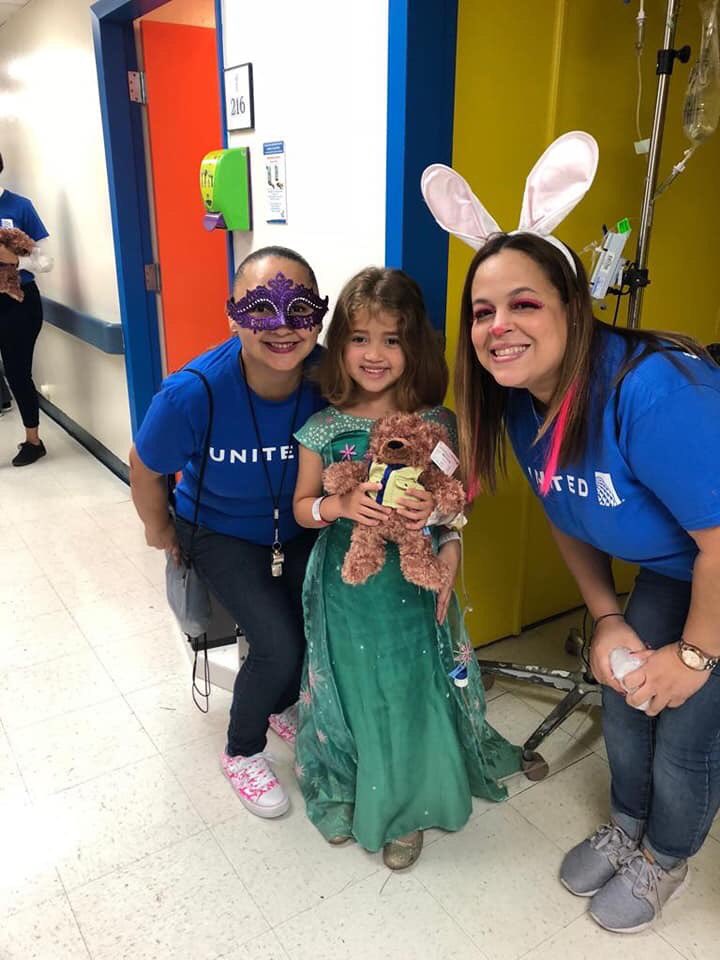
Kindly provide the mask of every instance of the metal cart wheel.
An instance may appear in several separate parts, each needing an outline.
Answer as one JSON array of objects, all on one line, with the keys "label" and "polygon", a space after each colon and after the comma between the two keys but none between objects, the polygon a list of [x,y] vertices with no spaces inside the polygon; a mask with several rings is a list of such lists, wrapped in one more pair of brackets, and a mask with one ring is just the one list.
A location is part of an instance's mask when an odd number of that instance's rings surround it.
[{"label": "metal cart wheel", "polygon": [[567,653],[572,656],[579,657],[582,651],[583,643],[583,639],[581,631],[577,628],[571,628],[566,638],[564,647],[566,652]]},{"label": "metal cart wheel", "polygon": [[549,766],[547,762],[539,753],[533,751],[529,753],[524,753],[522,759],[522,769],[526,777],[532,781],[538,781],[544,779],[549,774]]},{"label": "metal cart wheel", "polygon": [[491,690],[495,684],[496,678],[494,674],[483,672],[481,670],[481,678],[484,689],[487,692]]}]

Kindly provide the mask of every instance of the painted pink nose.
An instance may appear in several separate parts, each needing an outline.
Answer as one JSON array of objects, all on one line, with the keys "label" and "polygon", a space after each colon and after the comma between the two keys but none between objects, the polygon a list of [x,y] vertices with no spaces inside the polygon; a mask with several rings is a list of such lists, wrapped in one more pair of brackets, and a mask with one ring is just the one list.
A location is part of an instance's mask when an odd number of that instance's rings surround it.
[{"label": "painted pink nose", "polygon": [[489,329],[490,333],[495,336],[499,336],[511,329],[511,324],[505,319],[497,315],[496,316]]}]

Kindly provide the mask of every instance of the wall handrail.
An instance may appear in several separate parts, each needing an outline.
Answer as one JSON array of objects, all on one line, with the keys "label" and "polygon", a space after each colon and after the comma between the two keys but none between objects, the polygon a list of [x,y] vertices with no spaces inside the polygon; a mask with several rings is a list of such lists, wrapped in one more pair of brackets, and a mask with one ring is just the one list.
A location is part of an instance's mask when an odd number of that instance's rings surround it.
[{"label": "wall handrail", "polygon": [[107,321],[78,311],[73,308],[46,297],[42,297],[43,311],[43,319],[48,323],[108,354],[124,355],[125,351],[122,326],[119,322]]}]

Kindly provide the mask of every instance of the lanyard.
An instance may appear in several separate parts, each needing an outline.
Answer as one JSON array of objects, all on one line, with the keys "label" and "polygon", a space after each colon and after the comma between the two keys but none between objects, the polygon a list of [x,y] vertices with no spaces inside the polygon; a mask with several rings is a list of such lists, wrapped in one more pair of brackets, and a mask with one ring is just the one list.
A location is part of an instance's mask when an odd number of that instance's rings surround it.
[{"label": "lanyard", "polygon": [[[280,516],[280,505],[289,459],[286,459],[283,463],[279,488],[276,495],[273,488],[267,461],[263,456],[260,457],[273,506],[273,541],[272,546],[271,573],[272,577],[279,577],[283,574],[284,555],[280,538],[279,520]],[[241,352],[239,358],[255,433],[259,453],[263,454],[263,445],[252,395],[246,376]],[[294,408],[292,416],[288,442],[288,447],[292,445],[302,389],[302,379],[298,386]]]}]

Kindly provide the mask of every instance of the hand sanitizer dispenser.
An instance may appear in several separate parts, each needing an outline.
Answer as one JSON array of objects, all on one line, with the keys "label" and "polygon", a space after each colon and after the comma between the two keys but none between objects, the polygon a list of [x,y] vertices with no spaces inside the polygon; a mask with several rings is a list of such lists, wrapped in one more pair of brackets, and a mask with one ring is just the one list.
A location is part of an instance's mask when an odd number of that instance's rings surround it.
[{"label": "hand sanitizer dispenser", "polygon": [[200,169],[200,183],[201,193],[206,212],[203,219],[203,225],[207,230],[220,229],[249,231],[252,227],[250,195],[249,160],[249,149],[245,147],[211,151],[203,158]]}]

